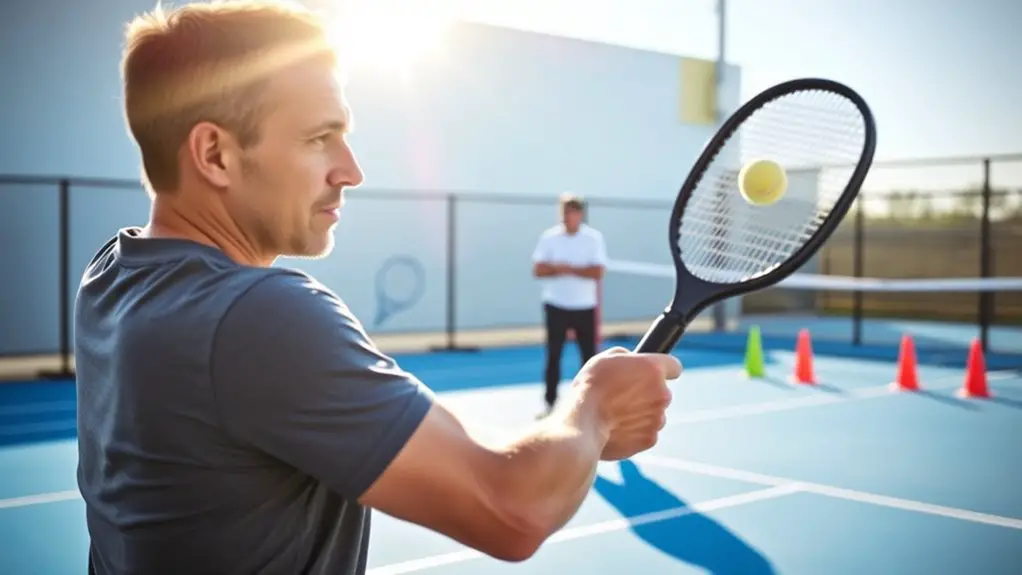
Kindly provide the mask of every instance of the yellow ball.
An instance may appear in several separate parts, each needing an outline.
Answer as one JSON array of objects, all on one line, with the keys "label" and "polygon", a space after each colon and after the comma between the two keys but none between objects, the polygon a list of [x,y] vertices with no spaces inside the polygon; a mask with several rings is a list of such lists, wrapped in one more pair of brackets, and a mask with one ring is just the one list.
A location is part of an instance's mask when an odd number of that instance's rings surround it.
[{"label": "yellow ball", "polygon": [[769,205],[780,199],[785,193],[787,186],[787,177],[785,171],[778,163],[769,160],[759,159],[746,164],[740,171],[738,177],[739,190],[747,202],[757,205]]}]

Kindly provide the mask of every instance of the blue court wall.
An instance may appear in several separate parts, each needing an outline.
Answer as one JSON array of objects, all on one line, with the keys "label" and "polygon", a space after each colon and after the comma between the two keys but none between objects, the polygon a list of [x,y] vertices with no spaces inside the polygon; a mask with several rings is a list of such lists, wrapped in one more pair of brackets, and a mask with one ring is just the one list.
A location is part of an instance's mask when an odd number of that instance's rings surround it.
[{"label": "blue court wall", "polygon": [[[460,194],[454,210],[456,315],[459,329],[537,325],[540,321],[539,286],[530,275],[530,256],[539,233],[557,220],[556,194],[570,189],[591,199],[590,222],[605,234],[612,258],[667,263],[666,228],[670,199],[713,128],[679,122],[680,57],[463,22],[447,32],[441,53],[404,78],[368,69],[351,71],[347,93],[355,114],[356,131],[350,138],[367,177],[364,186],[350,192],[332,255],[319,261],[284,258],[277,264],[305,269],[339,293],[374,333],[443,330],[446,319],[448,207],[444,194]],[[0,94],[4,130],[0,132],[0,174],[138,179],[139,161],[121,117],[118,64],[123,23],[153,3],[134,0],[109,0],[96,4],[41,1],[4,3],[0,10],[0,74],[10,82]],[[0,355],[52,352],[59,348],[57,194],[55,185],[0,185],[0,255],[5,263],[0,289]],[[145,224],[149,200],[142,190],[71,187],[70,274],[74,285],[94,251],[120,227]],[[633,278],[612,277],[605,288],[607,320],[646,319],[663,308],[670,285]],[[383,287],[390,295],[414,297],[413,306],[376,321]],[[738,105],[739,69],[728,65],[721,100],[726,111]]]}]

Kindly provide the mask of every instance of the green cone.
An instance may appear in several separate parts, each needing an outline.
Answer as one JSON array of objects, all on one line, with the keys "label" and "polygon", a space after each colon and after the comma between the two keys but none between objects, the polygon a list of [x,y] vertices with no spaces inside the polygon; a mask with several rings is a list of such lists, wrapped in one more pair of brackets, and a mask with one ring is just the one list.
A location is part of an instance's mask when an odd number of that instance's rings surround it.
[{"label": "green cone", "polygon": [[747,343],[745,358],[745,367],[746,375],[750,377],[761,377],[765,376],[764,357],[759,326],[755,325],[750,327]]}]

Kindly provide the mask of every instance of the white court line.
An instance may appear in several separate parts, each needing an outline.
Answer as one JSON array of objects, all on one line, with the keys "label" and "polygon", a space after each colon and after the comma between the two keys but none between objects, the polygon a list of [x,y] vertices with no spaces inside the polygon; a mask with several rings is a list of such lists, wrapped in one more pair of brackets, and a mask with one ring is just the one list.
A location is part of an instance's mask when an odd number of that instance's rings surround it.
[{"label": "white court line", "polygon": [[[887,384],[880,386],[874,386],[848,390],[841,393],[816,390],[820,395],[813,395],[703,409],[680,413],[668,413],[668,420],[665,428],[678,425],[740,418],[755,415],[826,405],[885,397],[897,397],[911,392],[892,391]],[[955,389],[960,385],[961,376],[948,376],[931,378],[920,383],[923,391]],[[479,430],[503,434],[512,433],[515,429],[485,423],[473,418],[474,413],[465,413],[456,408],[459,417],[468,425]],[[988,375],[988,381],[1009,380],[1017,380],[1022,384],[1022,378],[1015,371],[990,371]],[[813,386],[797,384],[791,386],[808,391],[814,391]],[[517,394],[518,390],[493,390],[499,393]],[[939,385],[939,382],[952,382],[956,385]],[[460,396],[451,403],[465,398],[467,396]]]},{"label": "white court line", "polygon": [[[798,492],[801,488],[797,483],[769,487],[746,493],[704,501],[690,505],[637,515],[630,518],[619,518],[561,530],[547,539],[542,548],[555,543],[584,538],[607,533],[624,530],[638,526],[674,519],[688,515],[728,508],[781,497]],[[483,553],[470,549],[464,550],[372,568],[367,571],[367,575],[401,575],[486,557]]]},{"label": "white court line", "polygon": [[6,509],[73,500],[80,499],[80,494],[78,490],[68,490],[66,491],[52,492],[5,499],[0,499],[0,509]]},{"label": "white court line", "polygon": [[996,515],[865,492],[787,478],[662,456],[647,453],[634,457],[635,461],[665,468],[771,486],[782,486],[797,485],[800,491],[841,499],[973,522],[1022,530],[1022,519]]},{"label": "white court line", "polygon": [[[722,420],[793,409],[880,397],[896,397],[900,393],[891,391],[885,386],[863,388],[842,393],[820,392],[826,394],[810,396],[700,410],[676,415],[669,415],[667,427],[680,424]],[[62,501],[67,497],[63,494],[76,492],[75,491],[47,493],[9,499],[0,499],[0,509]],[[509,433],[514,430],[475,422],[463,414],[458,414],[462,419],[480,431],[488,431]],[[1022,380],[1015,371],[992,371],[988,373],[988,381],[1016,379]],[[957,381],[960,377],[949,376],[923,381],[923,390],[942,389],[950,389],[950,386],[934,386],[933,383],[943,381]],[[488,391],[497,392],[516,393],[520,390],[508,389],[495,389]]]}]

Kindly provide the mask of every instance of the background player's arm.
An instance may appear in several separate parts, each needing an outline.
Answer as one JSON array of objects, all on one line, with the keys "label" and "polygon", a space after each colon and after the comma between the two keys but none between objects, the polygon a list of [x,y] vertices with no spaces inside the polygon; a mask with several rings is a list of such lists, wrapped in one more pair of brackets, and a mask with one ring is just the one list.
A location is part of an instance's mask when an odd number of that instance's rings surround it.
[{"label": "background player's arm", "polygon": [[431,392],[374,347],[343,303],[322,286],[297,274],[283,273],[261,281],[240,299],[221,322],[213,348],[212,380],[224,426],[233,437],[319,480],[341,496],[442,533],[484,553],[507,560],[523,560],[532,554],[542,541],[575,513],[590,487],[607,436],[589,402],[540,424],[528,434],[503,446],[489,446],[473,438],[450,412],[435,402]]},{"label": "background player's arm", "polygon": [[577,276],[592,279],[602,279],[605,267],[601,265],[591,265],[587,266],[570,268],[570,273]]},{"label": "background player's arm", "polygon": [[547,239],[545,236],[540,238],[533,253],[533,275],[538,278],[547,277],[553,277],[570,273],[570,267],[560,264],[556,264],[552,260]]},{"label": "background player's arm", "polygon": [[592,263],[586,266],[576,267],[570,269],[570,273],[582,277],[599,280],[603,278],[607,262],[607,255],[605,243],[602,234],[594,230],[592,230],[594,241],[593,248]]},{"label": "background player's arm", "polygon": [[534,277],[552,277],[566,274],[571,272],[572,268],[570,266],[541,262],[535,262],[533,270]]}]

